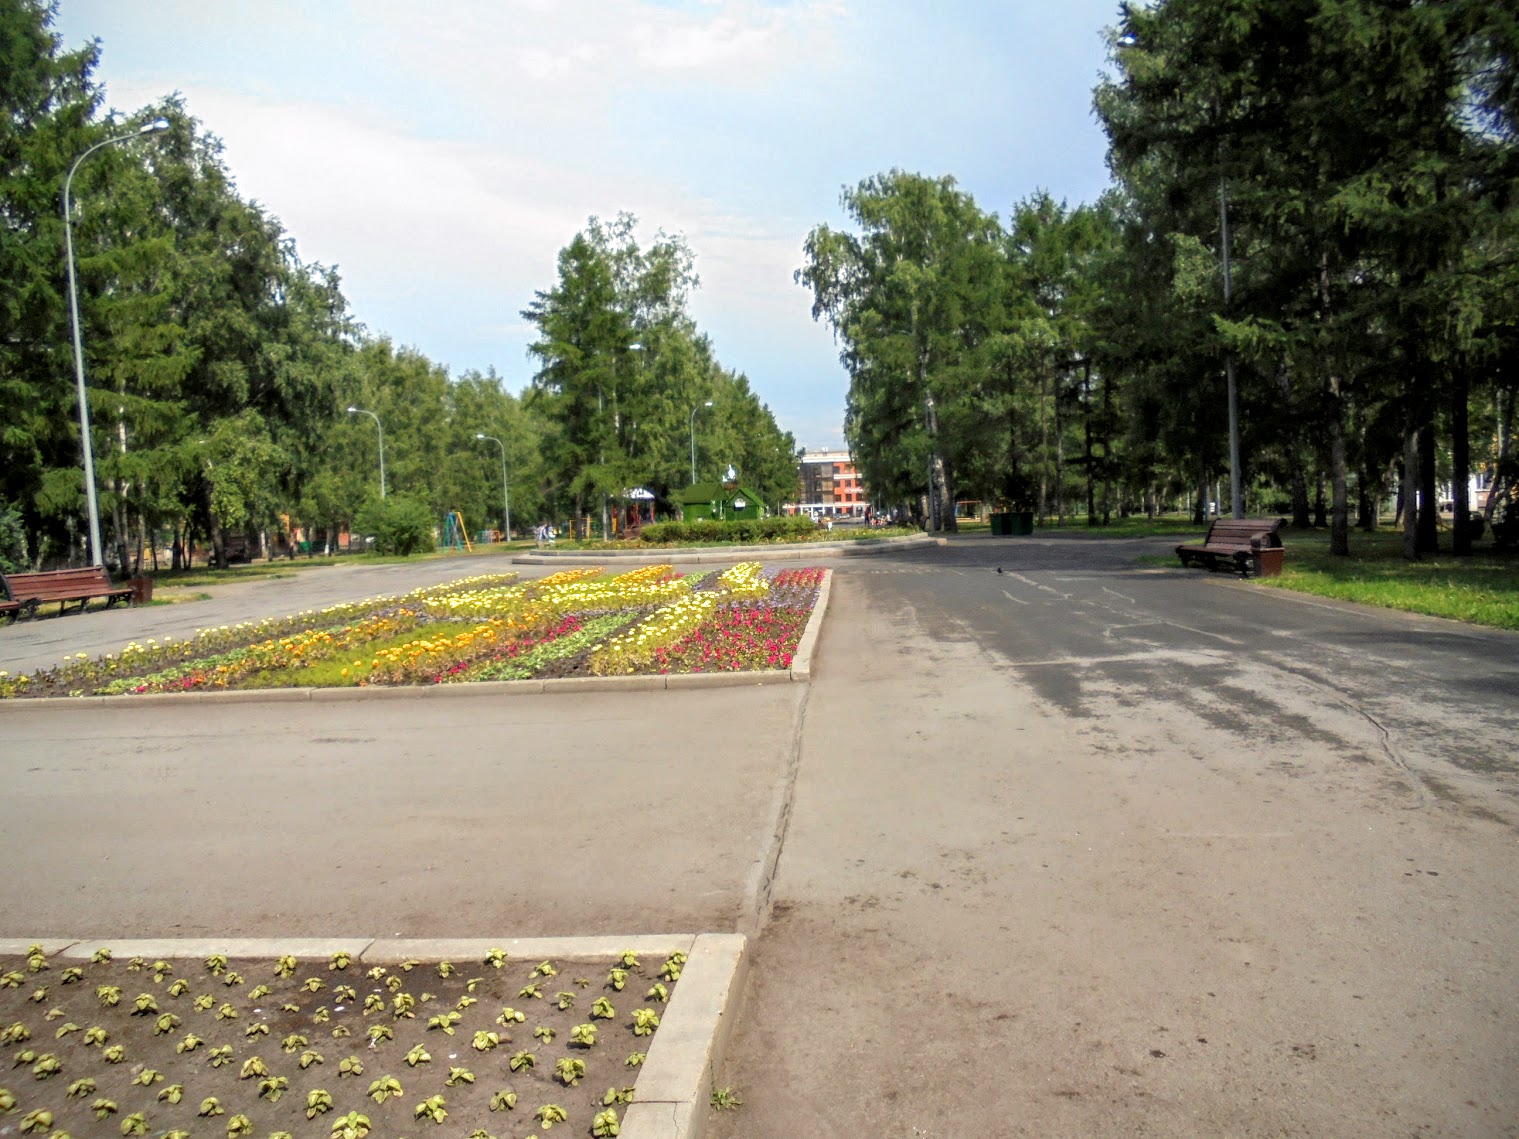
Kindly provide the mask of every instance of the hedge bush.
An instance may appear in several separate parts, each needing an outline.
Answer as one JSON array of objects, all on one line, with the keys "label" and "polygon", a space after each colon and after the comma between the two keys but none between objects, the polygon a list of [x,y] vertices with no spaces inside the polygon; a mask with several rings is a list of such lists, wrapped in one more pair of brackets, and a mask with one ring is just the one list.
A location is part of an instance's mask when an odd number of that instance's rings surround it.
[{"label": "hedge bush", "polygon": [[690,522],[674,521],[645,525],[641,531],[641,540],[647,544],[664,545],[716,542],[757,542],[797,540],[814,535],[817,526],[808,516],[771,516],[763,519],[722,521],[703,519]]},{"label": "hedge bush", "polygon": [[354,527],[358,532],[375,536],[375,552],[404,556],[431,551],[435,544],[433,519],[429,508],[422,500],[403,494],[397,494],[380,501],[372,501],[356,517]]}]

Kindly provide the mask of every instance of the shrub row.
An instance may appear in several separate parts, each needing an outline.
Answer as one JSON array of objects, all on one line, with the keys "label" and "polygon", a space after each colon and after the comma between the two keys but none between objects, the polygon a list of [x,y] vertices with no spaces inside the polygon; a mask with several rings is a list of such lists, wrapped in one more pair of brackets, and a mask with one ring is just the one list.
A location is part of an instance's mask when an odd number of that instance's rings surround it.
[{"label": "shrub row", "polygon": [[642,541],[648,544],[663,545],[709,542],[746,542],[788,540],[809,537],[816,532],[816,524],[806,515],[768,517],[756,520],[719,521],[703,519],[690,522],[674,521],[645,525],[641,532]]}]

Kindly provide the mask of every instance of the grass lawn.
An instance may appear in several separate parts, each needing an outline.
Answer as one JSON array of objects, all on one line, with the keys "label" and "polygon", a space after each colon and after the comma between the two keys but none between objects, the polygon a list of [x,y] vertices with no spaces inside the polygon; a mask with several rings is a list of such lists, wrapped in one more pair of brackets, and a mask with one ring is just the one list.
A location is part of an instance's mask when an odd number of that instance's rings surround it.
[{"label": "grass lawn", "polygon": [[[1519,629],[1519,554],[1494,552],[1489,544],[1481,542],[1472,557],[1457,558],[1446,551],[1411,563],[1402,558],[1402,534],[1389,529],[1372,534],[1352,531],[1348,558],[1329,555],[1327,532],[1290,532],[1283,537],[1288,552],[1282,576],[1261,580],[1262,585],[1508,629]],[[1441,532],[1442,548],[1448,551],[1450,533]]]}]

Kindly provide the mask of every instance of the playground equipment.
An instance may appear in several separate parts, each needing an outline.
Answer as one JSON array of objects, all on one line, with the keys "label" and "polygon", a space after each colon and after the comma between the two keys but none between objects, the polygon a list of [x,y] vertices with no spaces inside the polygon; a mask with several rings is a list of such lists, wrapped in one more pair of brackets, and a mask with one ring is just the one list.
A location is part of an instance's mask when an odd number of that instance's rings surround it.
[{"label": "playground equipment", "polygon": [[468,552],[472,552],[472,546],[461,513],[456,510],[448,513],[444,522],[442,548],[446,550],[456,550]]}]

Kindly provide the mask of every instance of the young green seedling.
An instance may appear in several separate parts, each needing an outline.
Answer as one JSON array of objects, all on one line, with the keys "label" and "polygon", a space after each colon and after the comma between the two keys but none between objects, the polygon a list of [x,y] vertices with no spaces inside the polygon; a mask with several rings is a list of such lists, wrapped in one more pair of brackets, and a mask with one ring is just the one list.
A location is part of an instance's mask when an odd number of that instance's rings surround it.
[{"label": "young green seedling", "polygon": [[97,1087],[95,1079],[83,1078],[69,1085],[66,1095],[70,1098],[83,1098],[94,1093]]},{"label": "young green seedling", "polygon": [[122,996],[121,988],[109,985],[103,985],[96,988],[96,996],[102,1007],[114,1007],[119,1003]]},{"label": "young green seedling", "polygon": [[742,1101],[733,1087],[718,1088],[714,1087],[710,1096],[710,1103],[713,1108],[719,1110],[733,1110],[742,1105]]},{"label": "young green seedling", "polygon": [[62,1071],[62,1062],[55,1054],[47,1053],[39,1056],[32,1069],[35,1079],[44,1080]]},{"label": "young green seedling", "polygon": [[91,959],[92,963],[99,964],[109,963],[112,959],[112,951],[106,947],[99,947],[92,955]]},{"label": "young green seedling", "polygon": [[522,1050],[512,1056],[509,1061],[509,1069],[514,1072],[520,1071],[534,1067],[536,1063],[536,1057],[530,1051]]},{"label": "young green seedling", "polygon": [[175,1083],[169,1085],[160,1091],[157,1098],[161,1102],[166,1102],[172,1105],[176,1105],[182,1101],[184,1092],[184,1085]]},{"label": "young green seedling", "polygon": [[225,986],[232,987],[243,984],[243,978],[236,971],[228,971],[222,979],[222,982]]},{"label": "young green seedling", "polygon": [[249,1000],[253,1001],[257,1001],[270,994],[273,990],[267,985],[263,984],[259,984],[249,991],[247,995]]},{"label": "young green seedling", "polygon": [[626,984],[628,974],[626,970],[614,967],[609,971],[607,983],[614,991],[622,991]]},{"label": "young green seedling", "polygon": [[351,1031],[347,1026],[340,1024],[333,1028],[330,1034],[332,1038],[337,1039],[346,1038],[351,1036]]},{"label": "young green seedling", "polygon": [[451,962],[444,960],[439,963],[437,967],[438,976],[443,979],[451,977],[456,971]]},{"label": "young green seedling", "polygon": [[377,993],[371,993],[366,995],[363,1007],[363,1014],[366,1015],[377,1012],[381,1012],[386,1008],[386,1003],[383,998]]},{"label": "young green seedling", "polygon": [[531,972],[530,977],[552,977],[556,975],[558,971],[551,961],[545,960],[535,967]]},{"label": "young green seedling", "polygon": [[566,1112],[561,1106],[553,1104],[541,1105],[534,1115],[540,1120],[542,1129],[546,1130],[551,1129],[554,1123],[567,1121],[568,1117]]},{"label": "young green seedling", "polygon": [[135,1075],[131,1083],[137,1086],[150,1087],[156,1083],[161,1083],[164,1078],[160,1071],[150,1068],[144,1068]]},{"label": "young green seedling", "polygon": [[61,983],[65,985],[75,983],[81,979],[83,975],[83,969],[79,967],[71,967],[64,970],[60,976]]},{"label": "young green seedling", "polygon": [[571,1043],[587,1048],[594,1047],[597,1041],[597,1027],[593,1022],[572,1026],[570,1035]]},{"label": "young green seedling", "polygon": [[453,1035],[455,1031],[455,1025],[461,1020],[461,1013],[453,1010],[430,1018],[427,1023],[428,1030],[439,1029],[449,1035]]},{"label": "young green seedling", "polygon": [[197,1111],[198,1117],[209,1118],[224,1114],[224,1109],[216,1097],[206,1097],[201,1103]]},{"label": "young green seedling", "polygon": [[105,1061],[112,1064],[116,1064],[122,1062],[125,1058],[126,1053],[124,1047],[120,1044],[108,1045],[103,1049],[102,1056]]},{"label": "young green seedling", "polygon": [[268,1036],[270,1031],[268,1023],[258,1022],[249,1025],[245,1030],[245,1036],[250,1038],[257,1035]]},{"label": "young green seedling", "polygon": [[593,1116],[591,1135],[596,1139],[605,1139],[605,1137],[615,1137],[620,1135],[620,1125],[616,1111],[609,1107]]},{"label": "young green seedling", "polygon": [[187,980],[183,978],[179,978],[170,985],[167,991],[170,997],[177,998],[181,996],[189,990],[189,984]]},{"label": "young green seedling", "polygon": [[414,1067],[421,1063],[425,1063],[430,1062],[431,1056],[420,1043],[413,1048],[405,1055],[405,1060],[408,1065]]},{"label": "young green seedling", "polygon": [[51,1130],[54,1119],[53,1113],[42,1109],[37,1109],[26,1114],[22,1119],[19,1125],[20,1132],[40,1134]]},{"label": "young green seedling", "polygon": [[518,1099],[517,1093],[504,1089],[493,1094],[489,1104],[489,1109],[493,1112],[514,1110]]},{"label": "young green seedling", "polygon": [[324,1064],[324,1059],[322,1055],[314,1050],[309,1049],[302,1052],[297,1064],[303,1071],[315,1065]]},{"label": "young green seedling", "polygon": [[154,1035],[166,1035],[176,1030],[182,1024],[181,1019],[173,1014],[166,1013],[159,1016],[155,1022]]},{"label": "young green seedling", "polygon": [[641,964],[635,952],[630,949],[622,952],[619,958],[624,969],[632,970],[641,968]]},{"label": "young green seedling", "polygon": [[606,1019],[613,1019],[615,1015],[615,1009],[607,998],[603,997],[598,999],[593,1003],[591,1011],[593,1018]]},{"label": "young green seedling", "polygon": [[227,1133],[228,1139],[237,1139],[252,1132],[253,1126],[251,1119],[247,1115],[239,1114],[231,1117],[227,1123]]},{"label": "young green seedling", "polygon": [[118,1112],[120,1106],[114,1101],[103,1097],[95,1100],[91,1105],[91,1110],[95,1112],[96,1118],[100,1120]]},{"label": "young green seedling", "polygon": [[331,956],[329,963],[329,971],[338,971],[346,969],[352,961],[351,955],[345,951],[338,951]]},{"label": "young green seedling", "polygon": [[230,1045],[213,1048],[208,1054],[208,1060],[212,1068],[219,1068],[232,1062],[232,1049]]},{"label": "young green seedling", "polygon": [[227,957],[222,954],[213,954],[205,959],[205,968],[213,975],[218,976],[226,971],[228,963]]},{"label": "young green seedling", "polygon": [[632,1103],[635,1089],[629,1086],[620,1089],[616,1087],[610,1087],[604,1095],[602,1101],[603,1105],[626,1105]]},{"label": "young green seedling", "polygon": [[478,1052],[488,1052],[500,1045],[500,1035],[493,1031],[486,1031],[482,1030],[474,1033],[472,1040],[472,1047]]},{"label": "young green seedling", "polygon": [[282,1049],[288,1054],[292,1054],[308,1045],[309,1041],[306,1036],[298,1034],[290,1034],[282,1040],[281,1045]]},{"label": "young green seedling", "polygon": [[215,1002],[211,995],[203,994],[196,997],[192,1004],[193,1008],[197,1011],[205,1011],[211,1009]]},{"label": "young green seedling", "polygon": [[357,1057],[349,1056],[340,1061],[339,1070],[340,1077],[363,1075],[363,1064]]},{"label": "young green seedling", "polygon": [[382,1105],[389,1098],[398,1097],[404,1094],[401,1083],[394,1077],[387,1076],[373,1081],[366,1094],[378,1104]]},{"label": "young green seedling", "polygon": [[277,1102],[289,1087],[289,1081],[287,1077],[281,1076],[271,1076],[260,1081],[259,1086],[259,1095],[272,1103]]},{"label": "young green seedling", "polygon": [[331,1131],[331,1139],[365,1139],[371,1129],[371,1122],[368,1117],[352,1110],[346,1115],[334,1120]]},{"label": "young green seedling", "polygon": [[409,993],[402,992],[396,994],[392,1001],[392,1014],[394,1019],[415,1018],[414,1010],[416,1001]]},{"label": "young green seedling", "polygon": [[333,1109],[333,1103],[332,1096],[323,1089],[314,1089],[307,1095],[306,1114],[308,1119],[312,1119]]},{"label": "young green seedling", "polygon": [[574,1086],[586,1073],[586,1067],[584,1061],[577,1058],[566,1057],[557,1061],[555,1065],[555,1075],[566,1086]]},{"label": "young green seedling", "polygon": [[646,999],[662,1003],[668,1003],[669,993],[667,986],[661,982],[656,982],[646,994]]},{"label": "young green seedling", "polygon": [[369,969],[366,974],[367,978],[372,981],[376,981],[386,976],[388,971],[382,966],[377,965]]},{"label": "young green seedling", "polygon": [[370,1042],[369,1047],[373,1050],[381,1040],[394,1040],[394,1031],[388,1025],[378,1024],[370,1027],[366,1034]]},{"label": "young green seedling", "polygon": [[277,977],[286,978],[291,977],[298,967],[298,959],[291,955],[283,955],[278,958],[274,967],[274,972]]},{"label": "young green seedling", "polygon": [[333,991],[333,999],[338,1002],[343,1003],[351,1003],[357,999],[357,995],[356,991],[352,986],[344,984],[336,986]]},{"label": "young green seedling", "polygon": [[465,1067],[450,1067],[450,1073],[444,1083],[449,1087],[455,1087],[462,1083],[471,1084],[475,1082],[475,1075]]},{"label": "young green seedling", "polygon": [[7,1113],[15,1109],[17,1102],[15,1096],[8,1089],[0,1088],[0,1113]]},{"label": "young green seedling", "polygon": [[325,982],[319,977],[312,977],[303,982],[301,987],[305,992],[315,993],[319,992],[326,988]]},{"label": "young green seedling", "polygon": [[539,1026],[534,1029],[534,1037],[546,1044],[551,1043],[556,1034],[556,1030],[549,1026]]},{"label": "young green seedling", "polygon": [[513,1023],[520,1023],[525,1022],[526,1017],[524,1013],[509,1006],[503,1008],[501,1015],[497,1019],[498,1023],[508,1027]]},{"label": "young green seedling", "polygon": [[109,1040],[109,1033],[102,1026],[93,1026],[85,1030],[83,1040],[86,1045],[95,1046],[102,1046]]},{"label": "young green seedling", "polygon": [[497,948],[493,948],[488,951],[483,960],[483,963],[498,969],[502,968],[507,960],[507,955],[504,950]]},{"label": "young green seedling", "polygon": [[575,993],[571,991],[556,992],[555,997],[557,1006],[561,1011],[569,1009],[573,1007],[576,997]]},{"label": "young green seedling", "polygon": [[23,1023],[18,1021],[0,1031],[0,1044],[19,1043],[26,1042],[31,1036],[30,1029]]},{"label": "young green seedling", "polygon": [[519,999],[525,999],[530,998],[537,999],[541,999],[542,993],[538,986],[534,984],[529,984],[521,989],[517,995]]},{"label": "young green seedling", "polygon": [[223,1020],[236,1019],[240,1015],[236,1007],[230,1003],[223,1003],[216,1011],[215,1015],[217,1020]]},{"label": "young green seedling", "polygon": [[445,1098],[441,1095],[434,1095],[416,1106],[414,1110],[414,1118],[419,1119],[427,1118],[438,1124],[442,1124],[448,1113],[445,1107]]},{"label": "young green seedling", "polygon": [[314,1023],[328,1023],[330,1020],[330,1012],[325,1006],[316,1008],[312,1014],[312,1019]]},{"label": "young green seedling", "polygon": [[240,1078],[244,1080],[269,1076],[268,1065],[259,1056],[254,1056],[245,1061],[241,1069]]},{"label": "young green seedling", "polygon": [[635,1036],[644,1036],[651,1035],[659,1025],[660,1017],[651,1009],[638,1009],[633,1012],[633,1031]]},{"label": "young green seedling", "polygon": [[417,959],[409,959],[401,963],[400,967],[404,972],[409,972],[420,966],[423,963]]}]

